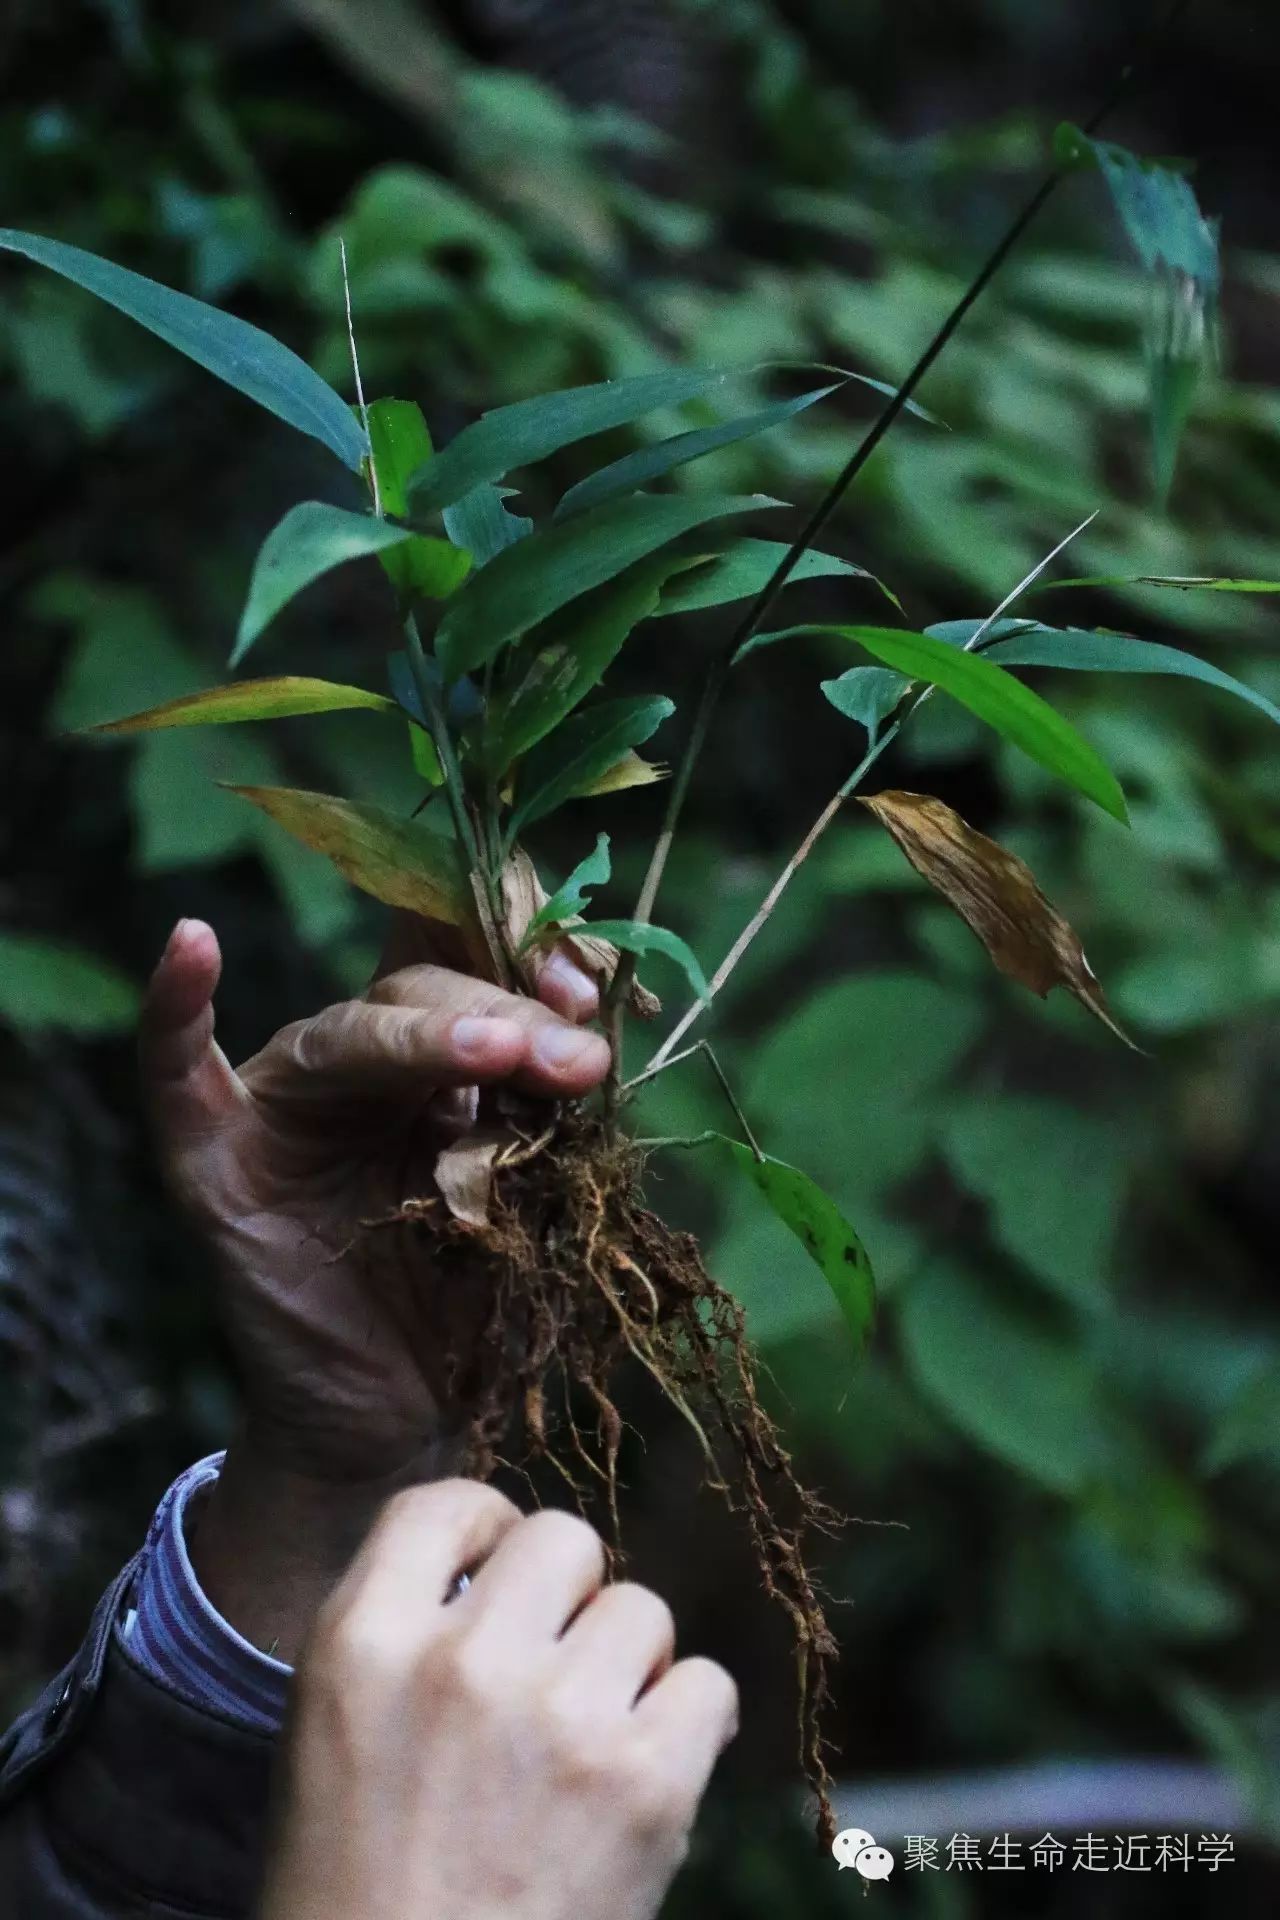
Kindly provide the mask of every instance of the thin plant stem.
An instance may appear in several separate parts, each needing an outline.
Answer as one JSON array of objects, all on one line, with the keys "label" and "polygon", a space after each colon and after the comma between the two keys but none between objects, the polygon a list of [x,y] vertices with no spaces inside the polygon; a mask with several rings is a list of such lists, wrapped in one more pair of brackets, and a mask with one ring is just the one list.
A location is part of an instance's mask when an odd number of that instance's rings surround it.
[{"label": "thin plant stem", "polygon": [[719,1140],[723,1137],[714,1129],[708,1129],[696,1135],[688,1136],[653,1136],[636,1138],[633,1144],[644,1151],[670,1147],[691,1148]]},{"label": "thin plant stem", "polygon": [[[685,749],[673,780],[661,826],[632,917],[643,924],[651,919],[690,782],[723,687],[739,649],[754,634],[803,557],[968,314],[1070,170],[1066,165],[1055,165],[1037,187],[844,466],[708,670]],[[606,996],[606,1022],[613,1058],[604,1092],[606,1124],[613,1129],[621,1089],[623,1012],[638,965],[634,953],[623,953]],[[1156,26],[1144,34],[1109,93],[1084,124],[1085,135],[1095,134],[1127,89],[1138,54],[1165,36],[1185,11],[1190,0],[1173,0]]]},{"label": "thin plant stem", "polygon": [[467,808],[460,767],[454,750],[442,701],[429,671],[415,615],[410,611],[405,614],[404,629],[408,662],[444,777],[445,788],[460,856],[470,873],[483,871],[478,845]]},{"label": "thin plant stem", "polygon": [[[909,718],[932,697],[936,689],[931,685],[923,687],[901,715],[879,734],[860,763],[820,813],[797,850],[774,883],[752,919],[743,930],[710,981],[708,1000],[694,1002],[652,1058],[639,1080],[670,1062],[671,1050],[675,1048],[719,990],[771,916],[791,880],[862,779]],[[974,651],[995,624],[1071,542],[1097,518],[1096,510],[1060,541],[1002,600],[966,643],[964,651]]]},{"label": "thin plant stem", "polygon": [[346,321],[358,404],[366,437],[369,442],[368,466],[374,514],[380,519],[384,517],[379,490],[379,483],[370,435],[369,414],[363,389],[355,337],[345,240],[340,238],[340,254],[343,282]]},{"label": "thin plant stem", "polygon": [[[635,1085],[674,1062],[673,1051],[722,987],[774,912],[785,890],[866,773],[900,730],[908,715],[903,716],[880,735],[854,770],[822,810],[711,978],[709,1000],[694,1002],[631,1085]],[[918,699],[907,713],[914,711]]]}]

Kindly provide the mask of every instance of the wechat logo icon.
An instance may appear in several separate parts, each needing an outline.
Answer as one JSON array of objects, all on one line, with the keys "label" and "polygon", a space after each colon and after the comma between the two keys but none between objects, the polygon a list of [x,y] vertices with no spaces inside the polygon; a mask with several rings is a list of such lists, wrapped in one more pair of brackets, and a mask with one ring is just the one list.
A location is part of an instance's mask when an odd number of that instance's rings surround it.
[{"label": "wechat logo icon", "polygon": [[852,1867],[865,1881],[888,1880],[895,1864],[893,1854],[887,1849],[878,1845],[871,1834],[862,1829],[848,1828],[838,1833],[832,1843],[831,1850],[840,1871]]}]

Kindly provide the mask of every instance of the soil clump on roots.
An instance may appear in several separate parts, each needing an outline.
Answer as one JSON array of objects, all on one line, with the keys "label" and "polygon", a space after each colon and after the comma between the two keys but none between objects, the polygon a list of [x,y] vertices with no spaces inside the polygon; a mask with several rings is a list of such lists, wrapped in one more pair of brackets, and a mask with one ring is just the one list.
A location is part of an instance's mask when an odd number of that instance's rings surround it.
[{"label": "soil clump on roots", "polygon": [[493,1160],[493,1181],[483,1219],[459,1220],[438,1197],[406,1201],[393,1218],[428,1237],[442,1306],[463,1309],[467,1326],[454,1325],[444,1363],[448,1401],[465,1417],[466,1470],[484,1478],[500,1463],[518,1469],[545,1458],[561,1473],[584,1513],[594,1499],[608,1510],[616,1555],[620,1555],[617,1467],[624,1423],[612,1396],[616,1373],[630,1359],[645,1369],[693,1430],[704,1460],[704,1482],[745,1520],[762,1587],[791,1620],[797,1659],[800,1762],[818,1803],[818,1835],[827,1841],[834,1835],[822,1727],[836,1645],[803,1554],[810,1534],[833,1532],[841,1517],[799,1482],[774,1422],[760,1402],[742,1306],[709,1275],[695,1237],[672,1230],[642,1202],[643,1152],[626,1139],[608,1143],[601,1122],[566,1110],[541,1134],[514,1132]]}]

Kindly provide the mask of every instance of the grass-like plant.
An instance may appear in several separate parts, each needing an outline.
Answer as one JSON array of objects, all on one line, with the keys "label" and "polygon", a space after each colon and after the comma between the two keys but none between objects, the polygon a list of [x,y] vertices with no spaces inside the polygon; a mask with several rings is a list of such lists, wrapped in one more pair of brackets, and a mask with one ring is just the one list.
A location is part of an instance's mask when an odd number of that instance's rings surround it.
[{"label": "grass-like plant", "polygon": [[[1062,174],[1082,164],[1099,169],[1152,279],[1151,356],[1156,483],[1165,489],[1217,295],[1217,243],[1183,178],[1068,129],[1059,136],[1056,165],[790,545],[743,531],[770,499],[667,490],[669,476],[706,453],[775,427],[862,376],[824,367],[798,396],[762,399],[763,368],[671,369],[533,398],[484,415],[437,453],[416,403],[363,396],[353,329],[354,408],[278,340],[223,312],[58,241],[3,231],[0,243],[93,292],[328,449],[366,488],[363,510],[312,500],[293,506],[262,544],[230,658],[238,668],[297,593],[340,565],[375,557],[388,581],[387,692],[298,676],[248,677],[102,725],[115,734],[359,709],[409,732],[423,803],[409,820],[351,798],[263,786],[239,791],[372,896],[429,924],[437,951],[514,991],[531,991],[545,949],[563,942],[601,982],[614,1062],[602,1103],[547,1112],[504,1100],[470,1136],[440,1153],[432,1192],[406,1196],[395,1218],[419,1237],[434,1299],[462,1290],[480,1315],[469,1350],[451,1355],[473,1471],[490,1471],[500,1448],[554,1459],[582,1499],[594,1485],[614,1518],[622,1423],[612,1395],[618,1365],[638,1361],[690,1422],[712,1483],[746,1516],[763,1584],[792,1619],[800,1667],[802,1760],[828,1819],[820,1719],[834,1644],[804,1558],[807,1535],[837,1518],[798,1482],[777,1428],[759,1399],[742,1309],[687,1235],[672,1231],[643,1201],[645,1161],[663,1147],[706,1144],[729,1178],[747,1177],[822,1270],[859,1345],[874,1321],[874,1275],[855,1227],[804,1173],[762,1149],[706,1041],[682,1042],[728,978],[820,834],[850,799],[860,799],[981,938],[998,967],[1042,995],[1059,983],[1117,1033],[1078,939],[1021,861],[970,827],[937,796],[861,790],[877,759],[931,698],[953,698],[1091,803],[1124,821],[1124,795],[1093,746],[1011,668],[1187,675],[1280,718],[1266,698],[1188,653],[1109,631],[1050,628],[1011,610],[1038,582],[1052,555],[985,620],[950,621],[918,633],[894,622],[765,627],[790,584],[823,575],[899,607],[892,590],[814,545],[832,512],[918,385]],[[762,647],[820,630],[865,658],[821,687],[861,733],[856,763],[710,978],[684,941],[655,918],[664,868],[722,686]],[[539,825],[570,802],[660,781],[664,770],[640,753],[674,712],[666,696],[599,697],[600,683],[636,628],[680,612],[734,607],[678,759],[636,907],[628,919],[594,920],[591,896],[612,876],[607,833],[550,893],[535,864]],[[698,405],[702,422],[613,461],[577,482],[539,524],[512,507],[512,477],[569,446],[664,410]],[[643,1138],[632,1125],[633,1099],[655,1075],[696,1051],[719,1077],[733,1125],[692,1142]],[[656,960],[676,967],[692,1003],[647,1062],[623,1068],[628,1021],[657,1011],[636,967]],[[1167,579],[1169,588],[1257,589],[1274,583]]]}]

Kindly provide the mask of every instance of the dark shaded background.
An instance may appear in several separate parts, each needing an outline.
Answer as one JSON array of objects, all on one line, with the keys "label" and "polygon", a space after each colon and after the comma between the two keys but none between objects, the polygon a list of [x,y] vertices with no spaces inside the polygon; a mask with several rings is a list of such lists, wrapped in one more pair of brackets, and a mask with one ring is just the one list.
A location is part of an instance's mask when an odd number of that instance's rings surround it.
[{"label": "dark shaded background", "polygon": [[[1275,1652],[1280,1389],[1276,1320],[1280,779],[1267,721],[1190,685],[1070,677],[1045,686],[1111,760],[1132,799],[1132,832],[1090,814],[940,700],[882,781],[935,792],[1024,855],[1075,926],[1146,1059],[1121,1051],[1074,1006],[1042,1005],[1004,981],[866,819],[831,831],[716,1015],[726,1059],[771,1147],[824,1180],[866,1234],[886,1299],[874,1355],[855,1372],[821,1280],[751,1205],[680,1166],[657,1197],[713,1240],[719,1273],[746,1298],[805,1471],[860,1517],[825,1568],[847,1642],[838,1722],[848,1816],[900,1853],[884,1902],[918,1915],[1270,1912],[1280,1709]],[[1137,5],[726,0],[482,0],[183,7],[104,0],[55,8],[11,4],[1,21],[3,219],[96,249],[268,325],[347,386],[336,237],[346,237],[366,385],[420,400],[440,443],[485,405],[658,363],[820,358],[899,378],[1027,188],[1052,127],[1105,93],[1146,10]],[[212,919],[228,952],[219,1028],[232,1057],[368,974],[379,915],[211,781],[284,779],[409,805],[415,788],[400,738],[364,716],[97,748],[66,731],[211,682],[221,672],[254,550],[284,509],[333,485],[310,447],[70,288],[8,264],[0,288],[0,412],[7,462],[0,840],[0,1695],[14,1708],[68,1647],[174,1470],[225,1438],[233,1400],[198,1255],[159,1192],[134,1093],[129,1037],[135,991],[178,913]],[[1140,330],[1146,296],[1095,184],[1065,190],[935,372],[925,397],[951,431],[899,426],[844,511],[830,544],[893,583],[912,622],[984,612],[1090,509],[1102,514],[1071,550],[1069,572],[1280,575],[1279,269],[1273,99],[1280,24],[1240,1],[1200,6],[1152,55],[1109,131],[1143,151],[1195,155],[1200,202],[1225,222],[1223,367],[1202,389],[1168,510],[1151,504]],[[636,1391],[630,1522],[640,1571],[673,1594],[691,1641],[727,1659],[747,1688],[748,1725],[683,1894],[690,1912],[819,1920],[861,1894],[812,1851],[791,1804],[788,1660],[731,1530],[700,1496],[685,1436]],[[714,963],[858,750],[815,684],[844,663],[820,650],[768,653],[732,686],[696,787],[665,914]],[[1036,1832],[1235,1830],[1237,1863],[1212,1874],[903,1874],[901,1832],[1016,1829],[1014,1768],[1037,1768]],[[1138,590],[1044,600],[1042,614],[1182,641],[1280,698],[1272,599]],[[376,575],[352,568],[309,596],[270,639],[272,664],[380,684],[389,620]],[[687,482],[815,499],[868,408],[855,397],[691,469]],[[651,790],[571,811],[537,850],[553,872],[577,859],[609,808],[623,912],[658,810]],[[612,687],[689,695],[716,616],[640,635]],[[717,1123],[713,1090],[679,1069],[646,1102],[652,1132]],[[624,442],[573,450],[529,481],[535,507]],[[874,591],[807,587],[805,609],[880,619]],[[939,1787],[940,1802],[915,1813],[902,1781]]]}]

